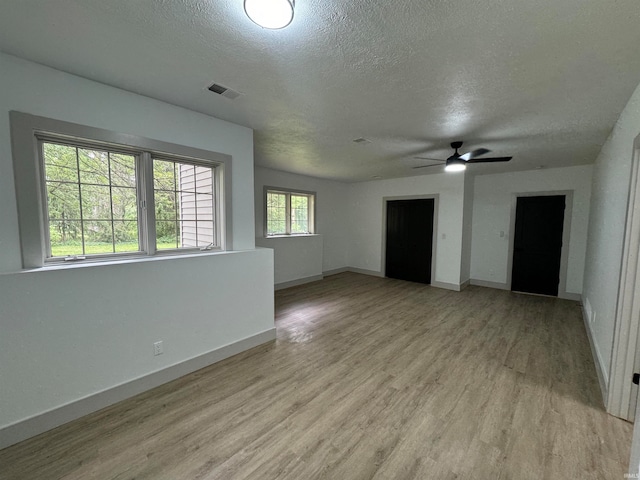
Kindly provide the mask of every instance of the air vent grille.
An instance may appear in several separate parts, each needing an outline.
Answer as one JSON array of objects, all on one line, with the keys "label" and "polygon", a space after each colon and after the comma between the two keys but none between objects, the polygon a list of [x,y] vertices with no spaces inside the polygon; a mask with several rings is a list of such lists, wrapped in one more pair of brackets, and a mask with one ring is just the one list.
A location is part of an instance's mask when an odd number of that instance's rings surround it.
[{"label": "air vent grille", "polygon": [[232,100],[237,98],[242,95],[241,93],[224,86],[220,84],[215,83],[208,87],[208,90],[224,97]]},{"label": "air vent grille", "polygon": [[222,94],[228,90],[229,89],[221,85],[213,83],[210,87],[207,88],[211,91],[218,94]]}]

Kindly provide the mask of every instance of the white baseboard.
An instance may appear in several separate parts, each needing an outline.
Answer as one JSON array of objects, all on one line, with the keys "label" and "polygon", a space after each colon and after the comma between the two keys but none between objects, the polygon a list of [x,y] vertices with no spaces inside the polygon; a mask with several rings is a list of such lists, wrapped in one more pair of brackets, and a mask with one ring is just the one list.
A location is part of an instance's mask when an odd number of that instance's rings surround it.
[{"label": "white baseboard", "polygon": [[274,285],[274,288],[276,291],[296,286],[321,280],[323,279],[323,275],[313,275],[315,276],[306,277],[285,282],[282,282]]},{"label": "white baseboard", "polygon": [[[487,280],[471,279],[470,282],[471,285],[479,286],[497,289],[504,290],[512,290],[506,283],[486,281]],[[581,302],[582,300],[582,295],[580,294],[568,292],[559,292],[558,298]]]},{"label": "white baseboard", "polygon": [[10,425],[0,429],[0,449],[2,449],[96,411],[176,379],[247,350],[276,339],[276,329],[273,328],[212,351],[108,389],[72,402]]},{"label": "white baseboard", "polygon": [[589,322],[589,319],[583,305],[582,304],[581,308],[585,328],[590,346],[596,369],[598,379],[600,386],[604,406],[607,406],[608,392],[608,384],[609,382],[607,370],[604,368],[604,364],[598,348],[593,338]]},{"label": "white baseboard", "polygon": [[341,268],[324,271],[323,274],[324,277],[330,276],[346,272],[350,271],[348,267],[343,267]]},{"label": "white baseboard", "polygon": [[470,285],[485,287],[503,290],[510,290],[510,287],[505,283],[488,281],[476,279],[470,279]]},{"label": "white baseboard", "polygon": [[[458,284],[448,283],[444,282],[432,281],[430,285],[434,287],[439,288],[456,291],[460,291],[465,288],[469,285],[469,281],[463,282],[462,284]],[[346,267],[346,269],[340,271],[347,271],[349,272],[367,275],[384,278],[385,277],[382,272],[378,271],[363,269],[355,267]]]},{"label": "white baseboard", "polygon": [[433,287],[445,289],[459,292],[463,289],[462,285],[458,284],[443,282],[436,281],[432,281],[430,285]]},{"label": "white baseboard", "polygon": [[381,273],[383,272],[378,271],[363,269],[355,267],[347,267],[347,271],[355,273],[379,277],[383,277],[385,276]]},{"label": "white baseboard", "polygon": [[321,280],[325,277],[334,275],[345,272],[350,272],[373,276],[379,277],[383,277],[382,273],[377,271],[363,269],[352,267],[345,267],[331,270],[325,272],[321,275],[312,276],[275,284],[274,288],[276,291]]},{"label": "white baseboard", "polygon": [[575,301],[580,302],[582,302],[582,296],[581,294],[566,292],[561,292],[558,294],[558,298]]},{"label": "white baseboard", "polygon": [[[354,267],[345,267],[323,272],[323,276],[315,276],[303,278],[287,282],[280,283],[275,285],[275,290],[279,290],[316,281],[320,280],[325,277],[345,272],[349,272],[366,275],[385,278],[382,272]],[[460,284],[448,283],[446,282],[432,281],[430,285],[434,287],[455,291],[461,291],[471,284],[474,284],[472,280],[468,280]]]}]

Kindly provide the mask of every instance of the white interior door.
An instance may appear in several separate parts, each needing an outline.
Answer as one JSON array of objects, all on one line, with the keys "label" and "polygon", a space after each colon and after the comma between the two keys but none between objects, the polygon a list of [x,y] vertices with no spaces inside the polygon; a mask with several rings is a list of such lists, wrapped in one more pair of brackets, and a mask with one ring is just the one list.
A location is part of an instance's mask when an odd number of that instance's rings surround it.
[{"label": "white interior door", "polygon": [[619,290],[614,331],[614,340],[606,406],[607,412],[632,422],[635,418],[638,389],[631,381],[633,373],[640,371],[640,355],[636,355],[640,348],[640,134],[635,140],[626,224]]}]

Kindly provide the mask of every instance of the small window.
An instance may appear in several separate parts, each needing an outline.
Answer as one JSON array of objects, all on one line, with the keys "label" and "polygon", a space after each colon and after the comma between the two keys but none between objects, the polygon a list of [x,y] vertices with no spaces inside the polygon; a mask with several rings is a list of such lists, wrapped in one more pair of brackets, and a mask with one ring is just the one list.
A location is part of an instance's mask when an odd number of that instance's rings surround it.
[{"label": "small window", "polygon": [[289,191],[281,189],[266,188],[266,236],[291,235],[313,234],[315,230],[314,219],[314,211],[315,193],[311,192],[305,192]]},{"label": "small window", "polygon": [[227,155],[30,115],[11,111],[13,150],[23,263],[24,268],[42,267],[46,264],[197,251],[231,249],[231,241],[223,220],[230,215],[231,176],[231,158]]}]

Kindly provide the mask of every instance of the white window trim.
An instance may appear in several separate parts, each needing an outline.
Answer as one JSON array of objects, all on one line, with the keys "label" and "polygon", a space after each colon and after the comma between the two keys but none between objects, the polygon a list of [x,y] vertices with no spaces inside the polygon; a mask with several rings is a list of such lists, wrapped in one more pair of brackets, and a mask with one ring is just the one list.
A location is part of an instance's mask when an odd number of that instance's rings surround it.
[{"label": "white window trim", "polygon": [[[264,210],[264,226],[264,238],[274,238],[310,236],[316,235],[316,210],[317,196],[316,192],[285,188],[280,187],[264,186],[263,192]],[[285,219],[286,225],[286,233],[276,234],[268,234],[268,219],[267,196],[269,192],[287,194],[287,202]],[[290,233],[291,229],[291,217],[290,196],[298,194],[310,197],[309,214],[309,233]]]},{"label": "white window trim", "polygon": [[[152,179],[152,156],[178,161],[187,160],[191,163],[203,163],[216,166],[217,213],[217,226],[219,230],[219,250],[232,250],[231,233],[231,156],[224,154],[111,131],[13,111],[10,115],[13,162],[23,269],[39,268],[52,263],[61,264],[47,260],[46,208],[44,194],[44,170],[39,149],[42,139],[61,140],[73,143],[88,143],[94,147],[102,145],[106,148],[126,151],[142,157],[138,164],[146,171],[138,179]],[[164,255],[194,254],[194,249],[183,249],[156,251],[148,238],[139,238],[148,251],[142,252],[88,256],[84,263],[119,260]],[[153,197],[153,182],[145,181],[140,187],[143,201]],[[140,215],[139,221],[151,238],[155,238],[155,225],[145,223],[149,215]]]}]

